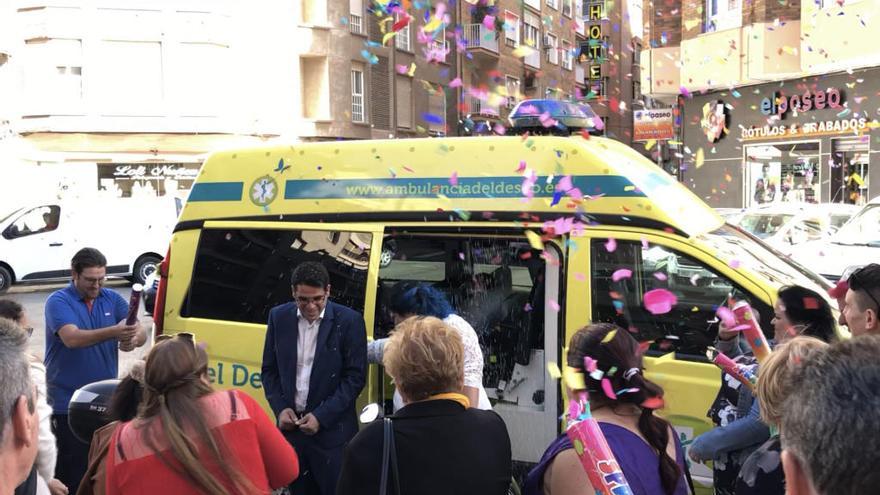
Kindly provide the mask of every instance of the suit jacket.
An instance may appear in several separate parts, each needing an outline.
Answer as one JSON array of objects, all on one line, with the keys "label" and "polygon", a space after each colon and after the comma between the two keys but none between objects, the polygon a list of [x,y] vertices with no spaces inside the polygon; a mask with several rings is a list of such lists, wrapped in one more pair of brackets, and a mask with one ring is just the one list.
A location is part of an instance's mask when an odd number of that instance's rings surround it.
[{"label": "suit jacket", "polygon": [[[343,444],[354,436],[358,428],[354,402],[365,385],[366,373],[366,329],[362,315],[347,307],[328,301],[318,332],[315,355],[310,378],[306,412],[310,412],[318,419],[320,426],[319,432],[313,437],[316,443],[325,448],[335,447]],[[294,409],[296,389],[297,338],[299,329],[296,304],[292,302],[275,307],[270,311],[262,364],[262,382],[266,397],[276,416],[286,408]]]},{"label": "suit jacket", "polygon": [[[456,401],[441,399],[413,403],[405,406],[393,416],[401,493],[397,495],[505,495],[511,482],[512,466],[510,439],[503,420],[493,411],[465,408]],[[346,447],[341,475],[337,487],[337,495],[364,494],[379,494],[383,443],[383,421],[376,421],[363,428]],[[393,485],[389,477],[389,494],[393,493]]]}]

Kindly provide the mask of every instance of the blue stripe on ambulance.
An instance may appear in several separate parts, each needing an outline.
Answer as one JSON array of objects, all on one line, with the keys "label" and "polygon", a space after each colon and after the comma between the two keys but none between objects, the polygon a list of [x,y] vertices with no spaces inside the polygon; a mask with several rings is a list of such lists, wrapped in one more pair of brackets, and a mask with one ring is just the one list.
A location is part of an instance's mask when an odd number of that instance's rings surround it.
[{"label": "blue stripe on ambulance", "polygon": [[197,182],[192,188],[189,196],[188,201],[241,201],[244,187],[243,182]]}]

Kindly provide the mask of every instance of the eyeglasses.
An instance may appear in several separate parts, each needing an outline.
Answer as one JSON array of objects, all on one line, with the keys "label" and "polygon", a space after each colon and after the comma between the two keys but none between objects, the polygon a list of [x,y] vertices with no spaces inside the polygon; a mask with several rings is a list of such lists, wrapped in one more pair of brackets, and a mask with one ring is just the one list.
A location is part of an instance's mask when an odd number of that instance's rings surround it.
[{"label": "eyeglasses", "polygon": [[[860,279],[860,277],[867,266],[854,271],[849,277],[848,280],[850,287],[850,289],[863,292],[873,301],[877,310],[880,310],[880,301],[872,294],[871,289],[872,281]],[[859,288],[853,288],[854,285]]]},{"label": "eyeglasses", "polygon": [[34,329],[33,327],[26,327],[24,328],[23,328],[30,338],[33,335]]},{"label": "eyeglasses", "polygon": [[302,306],[306,306],[310,304],[319,305],[324,301],[327,296],[326,294],[322,294],[324,295],[310,297],[304,296],[295,296],[295,299],[298,304]]},{"label": "eyeglasses", "polygon": [[171,340],[176,338],[189,341],[193,346],[194,350],[196,347],[196,342],[194,333],[184,332],[180,332],[175,334],[164,334],[156,336],[155,341],[157,344],[163,342]]}]

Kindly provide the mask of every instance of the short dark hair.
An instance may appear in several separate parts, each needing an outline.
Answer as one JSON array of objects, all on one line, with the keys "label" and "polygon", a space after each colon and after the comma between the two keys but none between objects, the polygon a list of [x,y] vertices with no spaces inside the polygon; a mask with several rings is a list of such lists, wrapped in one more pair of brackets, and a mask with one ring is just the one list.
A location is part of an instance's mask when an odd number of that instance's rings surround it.
[{"label": "short dark hair", "polygon": [[[849,289],[855,292],[859,292],[860,310],[865,310],[870,308],[866,305],[871,301],[880,300],[880,264],[872,263],[854,271],[849,275],[848,280]],[[879,306],[876,310],[880,311]]]},{"label": "short dark hair", "polygon": [[783,448],[798,459],[820,495],[838,494],[859,495],[874,494],[880,484],[880,434],[880,417],[877,413],[880,401],[880,336],[866,335],[839,342],[811,354],[793,374],[792,392],[785,402],[780,428]]},{"label": "short dark hair", "polygon": [[324,265],[319,262],[304,262],[300,264],[292,271],[291,278],[291,286],[294,288],[299,285],[306,285],[311,287],[326,288],[329,284],[329,274]]},{"label": "short dark hair", "polygon": [[23,317],[24,309],[22,305],[16,301],[8,299],[0,299],[0,317],[9,319],[17,322]]},{"label": "short dark hair", "polygon": [[107,267],[107,262],[106,258],[101,252],[94,248],[87,247],[81,249],[75,254],[71,260],[71,267],[74,272],[80,275],[84,269],[95,267]]}]

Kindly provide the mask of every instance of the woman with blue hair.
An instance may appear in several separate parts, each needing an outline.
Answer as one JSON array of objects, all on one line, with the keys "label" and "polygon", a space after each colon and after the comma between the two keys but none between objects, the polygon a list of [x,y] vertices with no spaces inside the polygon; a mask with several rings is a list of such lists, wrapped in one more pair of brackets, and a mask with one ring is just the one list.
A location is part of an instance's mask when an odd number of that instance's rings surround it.
[{"label": "woman with blue hair", "polygon": [[[483,356],[475,329],[465,320],[456,314],[444,294],[429,284],[410,281],[402,281],[394,285],[389,291],[388,308],[396,324],[415,316],[431,316],[440,319],[459,333],[464,345],[464,384],[462,393],[468,398],[471,405],[480,409],[488,410],[493,408],[482,385],[483,371]],[[384,345],[388,339],[380,339],[368,344],[368,362],[381,364]],[[395,390],[394,399],[394,410],[399,409],[403,404],[400,394]]]}]

